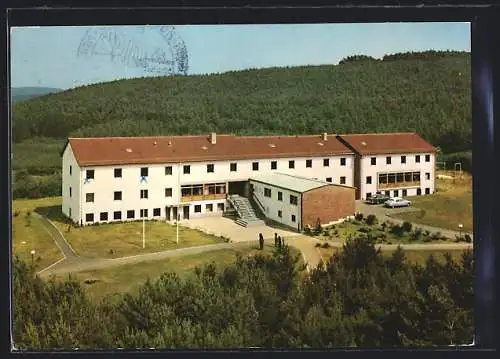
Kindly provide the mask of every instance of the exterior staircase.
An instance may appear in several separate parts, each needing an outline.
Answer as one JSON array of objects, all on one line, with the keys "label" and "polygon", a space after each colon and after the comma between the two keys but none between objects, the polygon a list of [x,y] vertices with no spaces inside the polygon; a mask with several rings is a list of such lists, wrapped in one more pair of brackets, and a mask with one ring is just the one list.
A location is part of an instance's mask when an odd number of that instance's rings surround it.
[{"label": "exterior staircase", "polygon": [[236,195],[228,195],[228,200],[231,204],[238,214],[238,218],[234,222],[244,227],[248,227],[262,225],[266,223],[257,216],[248,198],[242,196]]}]

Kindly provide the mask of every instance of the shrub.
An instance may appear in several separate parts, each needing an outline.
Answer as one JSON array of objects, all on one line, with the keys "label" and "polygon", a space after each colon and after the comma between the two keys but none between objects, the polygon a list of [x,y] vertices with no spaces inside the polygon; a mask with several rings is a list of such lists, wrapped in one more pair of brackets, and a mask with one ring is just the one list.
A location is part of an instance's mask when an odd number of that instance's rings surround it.
[{"label": "shrub", "polygon": [[425,236],[423,240],[425,242],[431,242],[432,240],[429,236]]},{"label": "shrub", "polygon": [[18,217],[20,213],[19,211],[15,211],[14,213],[14,217]]},{"label": "shrub", "polygon": [[328,227],[329,229],[334,230],[335,230],[336,226],[334,225],[332,225]]},{"label": "shrub", "polygon": [[315,247],[321,247],[321,243],[317,242],[315,245]]},{"label": "shrub", "polygon": [[443,237],[442,236],[440,232],[437,232],[433,233],[430,237],[431,240],[439,240]]},{"label": "shrub", "polygon": [[356,220],[352,220],[351,223],[355,225],[359,225],[362,223],[360,221]]},{"label": "shrub", "polygon": [[314,235],[320,235],[322,233],[323,229],[321,225],[321,223],[318,217],[314,231]]},{"label": "shrub", "polygon": [[411,232],[410,240],[414,240],[415,241],[421,239],[423,232],[421,228],[418,228],[414,230],[412,234]]},{"label": "shrub", "polygon": [[396,225],[394,225],[391,230],[391,233],[396,236],[401,237],[403,236],[405,232],[402,226]]},{"label": "shrub", "polygon": [[360,221],[362,221],[364,217],[362,213],[361,212],[357,212],[359,213],[356,213],[355,218],[355,220]]},{"label": "shrub", "polygon": [[330,246],[328,242],[325,242],[322,246],[322,248],[329,248]]},{"label": "shrub", "polygon": [[430,237],[430,231],[429,230],[425,230],[424,232],[424,236],[428,237],[429,235]]},{"label": "shrub", "polygon": [[113,253],[114,255],[114,250],[113,249],[109,249],[108,253],[112,255]]},{"label": "shrub", "polygon": [[369,225],[373,225],[377,224],[378,221],[376,215],[371,214],[367,216],[365,222]]},{"label": "shrub", "polygon": [[304,230],[303,230],[306,235],[311,235],[311,233],[312,235],[311,230],[309,226],[304,227]]},{"label": "shrub", "polygon": [[411,223],[407,221],[404,221],[402,225],[402,229],[406,232],[411,232],[412,228],[412,223]]},{"label": "shrub", "polygon": [[362,227],[358,229],[358,232],[365,233],[367,233],[371,231],[372,230],[366,227]]}]

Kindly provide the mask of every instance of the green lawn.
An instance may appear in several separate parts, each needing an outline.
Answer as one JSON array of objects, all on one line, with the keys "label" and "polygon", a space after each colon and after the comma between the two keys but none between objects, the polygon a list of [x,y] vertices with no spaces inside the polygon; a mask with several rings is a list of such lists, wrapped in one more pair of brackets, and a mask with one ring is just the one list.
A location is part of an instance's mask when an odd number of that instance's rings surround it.
[{"label": "green lawn", "polygon": [[[182,277],[192,274],[195,267],[214,262],[220,267],[226,266],[234,262],[238,253],[244,256],[253,255],[262,253],[255,244],[250,246],[246,245],[238,245],[229,249],[216,250],[200,254],[169,258],[164,260],[155,261],[126,265],[102,270],[98,270],[79,272],[71,275],[71,277],[81,282],[92,298],[97,299],[102,298],[106,295],[136,291],[148,278],[153,279],[158,278],[162,273],[169,272],[174,272],[178,274]],[[271,254],[274,248],[273,245],[265,245],[264,250],[264,254]],[[64,280],[68,278],[68,274],[60,275],[54,277],[59,280]],[[297,249],[291,248],[293,253],[298,253]]]},{"label": "green lawn", "polygon": [[194,246],[208,245],[224,242],[222,238],[204,233],[200,231],[181,226],[179,226],[179,244],[177,244],[176,231],[176,226],[160,221],[145,221],[145,248],[143,248],[143,221],[118,223],[113,223],[81,227],[69,226],[61,211],[61,197],[41,199],[16,201],[32,208],[49,218],[58,228],[73,248],[79,255],[91,258],[116,258],[126,256]]},{"label": "green lawn", "polygon": [[35,249],[34,262],[35,270],[40,270],[63,258],[62,254],[51,236],[40,219],[33,215],[33,211],[36,207],[31,200],[15,200],[13,204],[12,229],[12,245],[13,255],[16,255],[25,262],[30,264],[32,260],[31,251]]},{"label": "green lawn", "polygon": [[437,191],[434,195],[411,197],[412,206],[420,209],[420,211],[404,213],[395,215],[394,217],[415,223],[444,228],[458,231],[458,224],[463,224],[463,230],[467,232],[472,232],[473,228],[472,201],[472,179],[470,175],[464,174],[462,178],[453,180],[447,179],[437,179],[436,185]]}]

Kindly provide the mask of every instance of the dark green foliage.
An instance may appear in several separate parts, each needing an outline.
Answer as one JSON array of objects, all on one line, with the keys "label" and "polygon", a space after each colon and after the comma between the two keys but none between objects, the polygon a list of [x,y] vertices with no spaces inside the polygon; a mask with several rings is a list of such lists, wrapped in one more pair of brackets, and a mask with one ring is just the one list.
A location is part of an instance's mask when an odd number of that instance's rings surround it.
[{"label": "dark green foliage", "polygon": [[411,232],[412,230],[412,223],[411,223],[407,221],[403,222],[402,226],[401,226],[403,230],[403,231],[407,232]]},{"label": "dark green foliage", "polygon": [[410,240],[416,241],[421,239],[423,235],[423,230],[421,228],[417,228],[411,233],[410,238]]},{"label": "dark green foliage", "polygon": [[314,235],[320,235],[322,233],[323,229],[321,225],[321,222],[319,218],[318,218],[316,222],[316,225],[314,229]]},{"label": "dark green foliage", "polygon": [[355,220],[358,221],[362,221],[364,217],[363,213],[359,212],[355,214]]},{"label": "dark green foliage", "polygon": [[403,237],[405,233],[405,228],[404,230],[403,226],[397,225],[393,225],[390,231],[393,235],[400,237]]},{"label": "dark green foliage", "polygon": [[[472,172],[472,151],[467,151],[463,152],[444,154],[439,154],[436,159],[437,162],[445,162],[445,168],[443,169],[450,170],[455,170],[455,164],[460,162],[462,170],[469,172]],[[452,141],[452,139],[449,140]]]},{"label": "dark green foliage", "polygon": [[365,220],[366,224],[371,225],[376,225],[378,223],[378,219],[377,219],[376,215],[372,214],[369,214],[366,218]]},{"label": "dark green foliage", "polygon": [[474,331],[473,312],[474,257],[471,251],[465,251],[461,259],[455,263],[450,255],[441,263],[430,257],[425,266],[408,264],[401,246],[387,259],[370,242],[356,237],[348,242],[330,260],[314,269],[303,280],[298,276],[303,269],[299,264],[300,255],[293,255],[287,246],[276,249],[272,256],[259,254],[245,258],[238,256],[233,264],[221,269],[214,262],[195,269],[191,275],[182,278],[173,273],[165,273],[154,281],[147,280],[136,294],[126,294],[96,302],[89,301],[81,284],[69,278],[66,282],[43,281],[34,275],[33,270],[15,258],[13,265],[13,282],[14,342],[18,349],[95,348],[215,348],[262,347],[305,348],[424,346],[470,343]]}]

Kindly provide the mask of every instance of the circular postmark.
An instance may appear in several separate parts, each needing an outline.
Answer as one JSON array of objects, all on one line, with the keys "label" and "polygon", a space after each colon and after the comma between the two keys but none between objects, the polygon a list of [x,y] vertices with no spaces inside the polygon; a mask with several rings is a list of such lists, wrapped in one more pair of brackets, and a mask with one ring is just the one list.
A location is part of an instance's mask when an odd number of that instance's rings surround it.
[{"label": "circular postmark", "polygon": [[141,26],[139,27],[93,27],[86,31],[77,49],[77,57],[106,57],[114,63],[120,63],[128,67],[141,68],[146,72],[163,75],[188,74],[188,51],[185,43],[172,26]]}]

